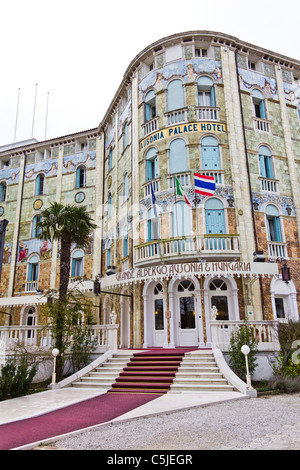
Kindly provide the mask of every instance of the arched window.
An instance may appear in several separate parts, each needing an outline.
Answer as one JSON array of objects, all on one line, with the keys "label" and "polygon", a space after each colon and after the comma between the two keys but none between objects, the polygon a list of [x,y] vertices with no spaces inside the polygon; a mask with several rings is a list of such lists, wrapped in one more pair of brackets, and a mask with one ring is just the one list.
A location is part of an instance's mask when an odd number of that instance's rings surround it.
[{"label": "arched window", "polygon": [[167,110],[170,111],[183,108],[184,106],[184,97],[183,84],[181,80],[177,79],[171,81],[168,85],[167,90]]},{"label": "arched window", "polygon": [[265,178],[273,179],[274,178],[274,174],[272,162],[272,155],[271,150],[267,147],[263,145],[259,147],[259,158],[260,176],[264,177]]},{"label": "arched window", "polygon": [[43,195],[44,193],[44,186],[45,178],[44,174],[41,173],[37,175],[35,185],[35,196]]},{"label": "arched window", "polygon": [[111,266],[112,262],[111,251],[112,240],[110,239],[109,239],[106,246],[106,251],[107,249],[106,256],[106,263],[107,267]]},{"label": "arched window", "polygon": [[220,155],[219,148],[219,144],[216,138],[211,136],[207,136],[202,139],[201,143],[201,147],[202,169],[205,170],[221,170]]},{"label": "arched window", "polygon": [[144,101],[145,103],[145,122],[146,122],[152,119],[156,116],[156,99],[155,92],[152,90],[147,93],[147,94]]},{"label": "arched window", "polygon": [[72,262],[71,273],[71,277],[78,277],[83,276],[83,257],[84,255],[82,250],[75,250],[72,255]]},{"label": "arched window", "polygon": [[216,106],[215,97],[215,93],[214,91],[213,80],[209,77],[204,76],[199,78],[197,83],[198,97],[198,105],[202,107],[214,107]]},{"label": "arched window", "polygon": [[124,151],[127,146],[128,146],[129,142],[129,136],[128,127],[128,123],[126,122],[124,126],[123,133],[123,149]]},{"label": "arched window", "polygon": [[109,193],[108,198],[108,217],[111,217],[112,213],[112,197],[111,193]]},{"label": "arched window", "polygon": [[267,119],[266,115],[265,98],[263,94],[260,90],[256,89],[255,88],[252,92],[252,98],[254,109],[254,113],[255,117],[262,119]]},{"label": "arched window", "polygon": [[164,328],[164,309],[163,292],[163,288],[161,284],[160,283],[155,285],[154,290],[154,313],[155,311],[154,324],[155,330],[163,330]]},{"label": "arched window", "polygon": [[112,148],[110,148],[109,155],[109,170],[113,169],[112,168],[113,162],[113,153]]},{"label": "arched window", "polygon": [[224,209],[223,203],[219,199],[215,198],[209,198],[205,204],[205,211],[206,233],[209,234],[225,234],[226,232],[225,220]]},{"label": "arched window", "polygon": [[196,327],[195,316],[195,301],[193,293],[195,289],[193,282],[187,279],[180,282],[178,286],[179,299],[180,317],[180,328],[185,330],[186,329],[193,329]]},{"label": "arched window", "polygon": [[219,320],[229,320],[228,299],[228,290],[226,282],[220,278],[216,278],[211,281],[209,287],[210,291],[211,303],[211,307],[216,307],[217,314],[216,319]]},{"label": "arched window", "polygon": [[270,241],[278,242],[282,242],[282,235],[279,214],[279,212],[276,206],[269,204],[266,208],[267,229],[268,239]]},{"label": "arched window", "polygon": [[147,181],[151,181],[153,179],[158,178],[158,161],[157,152],[155,148],[150,148],[152,149],[149,149],[146,155],[146,177]]},{"label": "arched window", "polygon": [[5,182],[1,182],[0,185],[0,202],[5,202],[6,200],[7,190],[7,186]]},{"label": "arched window", "polygon": [[27,279],[26,290],[27,292],[36,291],[38,286],[39,266],[39,257],[36,255],[31,256],[31,257],[28,262]]},{"label": "arched window", "polygon": [[[33,307],[29,307],[26,313],[24,319],[23,317],[24,326],[31,327],[37,326],[36,325],[37,321],[37,317],[35,308]],[[35,336],[35,330],[33,329],[28,329],[26,335],[28,339],[33,339]]]},{"label": "arched window", "polygon": [[192,234],[192,225],[191,210],[185,201],[178,201],[173,205],[172,216],[172,236],[177,237],[188,236]]},{"label": "arched window", "polygon": [[124,229],[123,236],[123,256],[124,258],[128,256],[129,254],[129,247],[128,240],[129,242],[128,233],[128,226],[126,225]]},{"label": "arched window", "polygon": [[40,235],[41,231],[41,227],[38,227],[38,222],[39,224],[42,220],[42,218],[40,214],[38,214],[34,216],[32,222],[32,227],[31,238],[36,238]]},{"label": "arched window", "polygon": [[78,167],[76,171],[76,188],[81,188],[86,186],[86,170],[85,166],[82,165]]},{"label": "arched window", "polygon": [[123,190],[124,201],[128,199],[129,195],[129,179],[128,174],[127,172],[124,176],[124,192]]},{"label": "arched window", "polygon": [[152,207],[148,212],[147,217],[147,230],[148,240],[146,241],[151,241],[156,240],[160,238],[160,232],[159,217],[155,217],[155,213]]},{"label": "arched window", "polygon": [[178,173],[188,171],[187,153],[185,141],[182,139],[176,139],[171,142],[169,150],[169,172],[170,174],[174,173]]}]

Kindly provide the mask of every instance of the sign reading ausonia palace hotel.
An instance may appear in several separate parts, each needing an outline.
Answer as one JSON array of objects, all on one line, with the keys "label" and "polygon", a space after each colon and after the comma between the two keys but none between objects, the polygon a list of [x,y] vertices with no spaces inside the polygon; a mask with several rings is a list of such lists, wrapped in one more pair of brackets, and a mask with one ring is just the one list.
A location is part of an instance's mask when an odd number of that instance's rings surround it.
[{"label": "sign reading ausonia palace hotel", "polygon": [[187,123],[169,127],[165,129],[160,130],[148,136],[140,142],[140,150],[141,150],[147,147],[151,144],[169,137],[172,137],[180,135],[189,134],[195,132],[208,132],[208,131],[216,133],[226,133],[226,125],[222,123],[210,122],[198,122],[196,123]]},{"label": "sign reading ausonia palace hotel", "polygon": [[130,282],[140,282],[152,279],[160,280],[158,279],[177,277],[184,277],[187,275],[203,276],[214,275],[226,276],[230,275],[255,276],[273,276],[279,273],[277,263],[235,262],[203,262],[187,263],[164,265],[146,267],[129,270],[102,278],[101,282],[101,286],[109,287],[115,285],[124,284]]}]

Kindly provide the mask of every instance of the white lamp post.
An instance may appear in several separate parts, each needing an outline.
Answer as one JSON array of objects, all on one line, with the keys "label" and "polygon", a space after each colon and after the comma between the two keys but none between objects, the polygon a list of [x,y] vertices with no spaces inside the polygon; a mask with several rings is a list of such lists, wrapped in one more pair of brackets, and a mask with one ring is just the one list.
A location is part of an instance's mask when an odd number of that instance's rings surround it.
[{"label": "white lamp post", "polygon": [[52,354],[54,358],[54,363],[53,367],[52,380],[51,385],[54,385],[56,382],[56,357],[58,356],[59,352],[60,351],[56,348],[55,347],[52,351]]},{"label": "white lamp post", "polygon": [[245,355],[246,367],[247,374],[246,377],[248,389],[252,390],[253,389],[251,385],[251,378],[249,373],[248,358],[248,354],[250,353],[250,349],[248,345],[243,345],[241,348],[241,352]]}]

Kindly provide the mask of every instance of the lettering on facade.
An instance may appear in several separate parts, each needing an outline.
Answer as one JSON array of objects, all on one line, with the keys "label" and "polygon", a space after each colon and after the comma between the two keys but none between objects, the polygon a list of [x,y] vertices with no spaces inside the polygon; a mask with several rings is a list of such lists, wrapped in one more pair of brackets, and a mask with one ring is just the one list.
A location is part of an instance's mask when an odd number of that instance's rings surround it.
[{"label": "lettering on facade", "polygon": [[170,137],[187,134],[195,132],[205,132],[226,133],[226,126],[227,125],[213,122],[198,122],[196,123],[191,123],[174,126],[161,130],[150,135],[144,139],[140,143],[140,150],[144,149],[153,143],[164,139]]}]

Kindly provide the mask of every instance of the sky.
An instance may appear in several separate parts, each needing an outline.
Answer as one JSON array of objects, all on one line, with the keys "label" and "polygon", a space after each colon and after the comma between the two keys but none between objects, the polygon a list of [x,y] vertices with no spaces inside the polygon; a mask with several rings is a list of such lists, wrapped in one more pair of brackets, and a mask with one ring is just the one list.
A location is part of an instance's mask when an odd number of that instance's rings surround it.
[{"label": "sky", "polygon": [[291,0],[287,3],[277,0],[270,2],[255,0],[248,2],[233,0],[191,0],[187,2],[175,0],[146,1],[136,0],[116,0],[112,1],[98,0],[52,0],[47,2],[39,0],[12,0],[2,3],[0,36],[1,46],[0,101],[0,146],[32,138],[41,141],[94,128],[101,122],[121,82],[126,69],[137,54],[154,42],[169,35],[192,30],[205,30],[224,33],[244,41],[300,61],[299,40],[299,0]]}]

